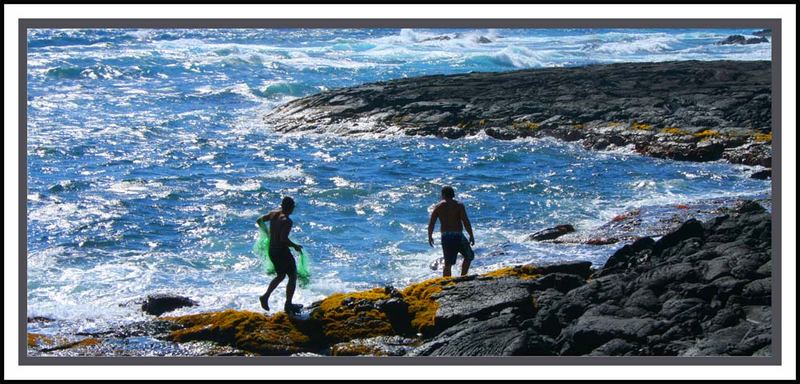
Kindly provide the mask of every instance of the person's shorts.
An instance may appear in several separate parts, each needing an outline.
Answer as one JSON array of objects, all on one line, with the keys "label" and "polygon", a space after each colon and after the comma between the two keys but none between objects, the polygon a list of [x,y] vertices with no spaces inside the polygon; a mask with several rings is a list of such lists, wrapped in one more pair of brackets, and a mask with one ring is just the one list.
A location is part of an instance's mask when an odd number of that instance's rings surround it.
[{"label": "person's shorts", "polygon": [[295,261],[293,256],[290,252],[288,247],[283,247],[277,248],[269,247],[269,256],[271,261],[275,267],[277,274],[296,274],[297,269]]},{"label": "person's shorts", "polygon": [[445,262],[448,264],[455,264],[457,256],[460,252],[465,260],[474,260],[474,253],[467,238],[461,232],[446,232],[442,234],[441,241]]}]

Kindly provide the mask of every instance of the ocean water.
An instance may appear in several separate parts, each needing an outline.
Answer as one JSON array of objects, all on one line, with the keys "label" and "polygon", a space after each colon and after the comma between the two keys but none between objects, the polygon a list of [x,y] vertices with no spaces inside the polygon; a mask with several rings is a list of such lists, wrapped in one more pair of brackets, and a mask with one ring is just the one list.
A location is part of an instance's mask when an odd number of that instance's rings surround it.
[{"label": "ocean water", "polygon": [[[764,196],[770,194],[770,182],[748,178],[755,168],[721,163],[692,163],[647,158],[630,153],[586,151],[579,146],[545,139],[500,141],[481,135],[461,140],[411,137],[388,138],[278,135],[261,120],[266,111],[289,100],[333,88],[411,76],[636,61],[695,60],[770,60],[770,45],[722,46],[713,44],[731,34],[752,35],[752,30],[186,30],[31,30],[28,36],[28,184],[27,225],[28,315],[58,318],[61,329],[90,330],[145,318],[135,301],[151,293],[175,293],[195,298],[201,305],[176,314],[234,308],[260,311],[257,299],[269,281],[250,249],[256,237],[255,219],[278,205],[282,195],[292,195],[297,201],[292,239],[305,246],[312,258],[312,284],[297,291],[295,302],[308,304],[332,293],[392,284],[398,287],[439,274],[428,267],[442,252],[427,245],[426,228],[429,211],[444,184],[451,184],[468,209],[476,234],[474,272],[529,262],[588,260],[600,266],[619,245],[599,246],[541,244],[524,241],[529,234],[554,224],[571,223],[580,230],[594,227],[623,212],[644,205],[686,203],[710,197]],[[283,299],[282,285],[270,301],[278,309]]]}]

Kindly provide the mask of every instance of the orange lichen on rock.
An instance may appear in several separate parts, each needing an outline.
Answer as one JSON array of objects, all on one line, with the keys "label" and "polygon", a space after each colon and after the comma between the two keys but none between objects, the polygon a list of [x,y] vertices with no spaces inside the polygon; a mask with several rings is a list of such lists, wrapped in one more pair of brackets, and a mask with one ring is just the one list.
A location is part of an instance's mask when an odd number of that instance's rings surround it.
[{"label": "orange lichen on rock", "polygon": [[769,133],[756,133],[753,138],[756,142],[762,142],[771,143],[772,141],[772,132],[767,132]]},{"label": "orange lichen on rock", "polygon": [[639,122],[634,120],[631,124],[631,128],[637,130],[650,130],[652,129],[652,125],[647,123]]},{"label": "orange lichen on rock", "polygon": [[707,129],[700,132],[694,134],[694,136],[701,139],[702,140],[711,140],[709,139],[720,137],[720,133],[715,130]]},{"label": "orange lichen on rock", "polygon": [[689,134],[690,133],[686,130],[675,127],[668,127],[661,130],[662,133],[670,134],[671,135],[684,136]]},{"label": "orange lichen on rock", "polygon": [[336,293],[330,296],[321,302],[320,306],[311,315],[312,319],[321,323],[322,331],[326,339],[335,342],[385,335],[393,335],[394,331],[390,321],[384,313],[372,305],[376,301],[390,298],[383,288],[376,288],[371,290],[347,294]]},{"label": "orange lichen on rock", "polygon": [[54,344],[54,340],[50,337],[42,334],[32,333],[27,333],[27,346],[32,348],[37,347],[43,345],[50,345]]},{"label": "orange lichen on rock", "polygon": [[525,280],[532,280],[541,277],[541,270],[535,266],[527,265],[522,265],[520,266],[516,266],[503,268],[486,273],[480,276],[496,278],[513,277]]},{"label": "orange lichen on rock", "polygon": [[408,305],[408,311],[411,318],[411,327],[421,333],[425,333],[434,326],[435,316],[438,309],[438,305],[432,296],[441,292],[443,287],[451,282],[449,277],[440,277],[431,279],[409,286],[402,291],[403,298]]},{"label": "orange lichen on rock", "polygon": [[176,342],[197,341],[203,340],[212,341],[244,350],[261,354],[288,354],[302,351],[310,344],[311,338],[299,330],[294,320],[282,312],[272,316],[268,316],[258,313],[247,311],[225,310],[227,311],[167,318],[164,319],[184,326],[184,328],[174,331],[169,335],[169,339]]}]

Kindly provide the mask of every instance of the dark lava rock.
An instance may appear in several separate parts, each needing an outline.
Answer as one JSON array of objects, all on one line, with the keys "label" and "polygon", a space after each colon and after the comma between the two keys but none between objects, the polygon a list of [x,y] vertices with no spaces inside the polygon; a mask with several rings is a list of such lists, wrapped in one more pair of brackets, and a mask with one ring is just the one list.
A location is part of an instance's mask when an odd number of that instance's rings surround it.
[{"label": "dark lava rock", "polygon": [[631,341],[644,341],[648,335],[658,331],[656,320],[648,318],[621,318],[610,316],[583,316],[564,330],[557,341],[564,342],[561,351],[561,355],[586,354],[612,339],[619,338]]},{"label": "dark lava rock", "polygon": [[763,30],[756,31],[752,33],[752,35],[762,37],[771,36],[771,30],[769,29],[761,29]]},{"label": "dark lava rock", "polygon": [[594,356],[616,356],[637,355],[640,347],[636,344],[630,342],[623,339],[616,338],[609,341],[592,351],[589,355]]},{"label": "dark lava rock", "polygon": [[148,295],[145,301],[142,305],[142,310],[147,313],[152,315],[159,316],[164,313],[180,308],[190,306],[197,306],[196,302],[186,297],[168,294],[154,294],[152,295]]},{"label": "dark lava rock", "polygon": [[629,146],[644,155],[687,161],[710,161],[722,159],[735,163],[770,166],[771,160],[771,143],[756,139],[756,134],[771,133],[771,78],[769,61],[680,61],[653,63],[625,63],[564,68],[544,68],[506,72],[427,76],[387,81],[328,91],[292,101],[269,111],[264,121],[279,133],[331,133],[344,135],[381,134],[431,135],[453,139],[483,133],[502,140],[522,137],[551,137],[566,141],[582,140],[585,147],[599,149]]},{"label": "dark lava rock", "polygon": [[465,281],[455,285],[433,296],[439,306],[435,315],[435,324],[437,329],[441,330],[469,318],[479,318],[489,315],[493,312],[509,308],[516,309],[520,314],[532,315],[534,309],[531,293],[535,285],[534,281],[527,281],[514,278],[499,278],[501,279],[478,280]]},{"label": "dark lava rock", "polygon": [[415,339],[406,338],[399,336],[380,336],[366,339],[358,339],[333,345],[330,349],[331,356],[403,356],[418,346],[419,341]]},{"label": "dark lava rock", "polygon": [[770,179],[772,174],[771,169],[767,169],[765,170],[758,171],[754,173],[750,176],[750,177],[754,179],[758,179],[763,180]]},{"label": "dark lava rock", "polygon": [[[530,355],[529,348],[529,342],[530,334],[516,326],[516,317],[512,314],[506,314],[484,320],[470,318],[450,327],[436,337],[408,354],[410,356],[499,356]],[[535,348],[546,353],[548,348],[542,345],[547,339],[539,338],[532,343]]]},{"label": "dark lava rock", "polygon": [[394,297],[387,300],[382,300],[375,303],[375,306],[387,316],[395,332],[401,335],[410,333],[411,329],[411,318],[408,312],[409,305],[401,298]]},{"label": "dark lava rock", "polygon": [[728,45],[737,44],[741,45],[750,44],[755,44],[768,42],[770,41],[763,36],[761,36],[754,38],[747,38],[742,35],[731,35],[716,44],[723,45]]},{"label": "dark lava rock", "polygon": [[747,304],[756,304],[771,305],[771,293],[772,281],[771,277],[756,280],[746,284],[743,288],[742,297]]},{"label": "dark lava rock", "polygon": [[529,240],[537,241],[550,240],[555,239],[565,234],[570,233],[575,231],[574,226],[567,224],[559,225],[554,227],[545,229],[537,232],[529,236]]},{"label": "dark lava rock", "polygon": [[581,286],[586,283],[585,279],[577,275],[573,274],[562,273],[550,273],[534,281],[535,285],[535,289],[539,290],[554,289],[563,293],[569,292],[571,290]]},{"label": "dark lava rock", "polygon": [[48,317],[40,316],[35,316],[31,317],[27,317],[27,323],[46,323],[56,321],[53,319]]},{"label": "dark lava rock", "polygon": [[620,248],[587,283],[563,293],[551,288],[535,295],[538,306],[534,318],[522,322],[523,326],[542,335],[555,336],[559,354],[624,355],[669,355],[692,356],[727,355],[763,355],[771,352],[771,253],[771,217],[759,203],[751,201],[738,204],[722,216],[706,221],[688,220],[676,230],[656,241],[644,238]]},{"label": "dark lava rock", "polygon": [[574,262],[555,264],[540,266],[541,274],[545,275],[553,273],[560,273],[578,275],[584,279],[588,278],[591,273],[591,262],[587,261],[578,261]]}]

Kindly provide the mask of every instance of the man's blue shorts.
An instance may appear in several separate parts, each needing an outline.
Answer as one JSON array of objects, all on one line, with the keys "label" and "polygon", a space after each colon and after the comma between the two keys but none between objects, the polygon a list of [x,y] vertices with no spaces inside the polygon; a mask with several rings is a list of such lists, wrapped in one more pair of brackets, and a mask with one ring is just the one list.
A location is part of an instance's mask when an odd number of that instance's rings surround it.
[{"label": "man's blue shorts", "polygon": [[474,260],[474,253],[467,238],[460,232],[443,232],[441,236],[441,241],[445,262],[448,264],[455,264],[457,256],[460,252],[462,254],[465,260]]}]

